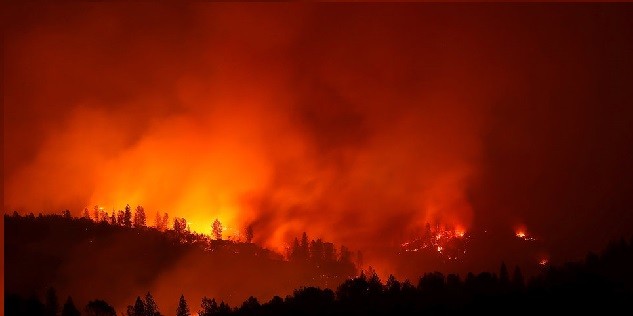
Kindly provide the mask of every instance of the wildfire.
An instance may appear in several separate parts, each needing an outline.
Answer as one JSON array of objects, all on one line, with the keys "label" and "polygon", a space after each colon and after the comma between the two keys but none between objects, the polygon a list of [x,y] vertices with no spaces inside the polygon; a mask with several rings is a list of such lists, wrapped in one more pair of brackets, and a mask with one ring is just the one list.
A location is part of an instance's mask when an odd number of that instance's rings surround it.
[{"label": "wildfire", "polygon": [[523,226],[522,226],[515,231],[515,236],[526,241],[534,241],[537,239],[531,236],[527,233],[527,229]]},{"label": "wildfire", "polygon": [[435,253],[448,260],[459,260],[465,253],[465,248],[467,240],[465,229],[454,229],[449,227],[437,225],[434,228],[427,224],[426,230],[419,235],[408,241],[401,244],[404,252],[412,252],[425,251]]},{"label": "wildfire", "polygon": [[546,258],[544,258],[539,261],[539,265],[544,266],[546,266],[549,262],[550,261]]}]

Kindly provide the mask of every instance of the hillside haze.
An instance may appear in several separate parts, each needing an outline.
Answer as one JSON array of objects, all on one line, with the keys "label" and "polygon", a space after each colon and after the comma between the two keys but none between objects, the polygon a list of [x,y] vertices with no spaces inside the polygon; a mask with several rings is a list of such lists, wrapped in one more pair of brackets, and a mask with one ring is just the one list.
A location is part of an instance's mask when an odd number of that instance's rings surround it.
[{"label": "hillside haze", "polygon": [[240,243],[223,240],[201,241],[197,235],[179,236],[173,231],[161,232],[151,228],[128,228],[102,223],[96,223],[87,219],[72,219],[51,215],[43,217],[5,217],[5,291],[26,296],[34,294],[39,296],[49,287],[55,287],[63,298],[69,294],[82,306],[90,300],[97,298],[104,299],[122,311],[138,296],[150,291],[157,299],[165,302],[165,311],[175,310],[176,298],[182,293],[197,300],[205,296],[213,297],[231,304],[237,304],[252,295],[262,299],[269,299],[274,295],[285,295],[302,286],[334,287],[344,280],[358,273],[352,261],[341,262],[340,258],[331,258],[326,262],[284,260],[283,256],[250,243]]},{"label": "hillside haze", "polygon": [[[124,223],[114,223],[83,218],[74,218],[66,215],[26,216],[5,216],[6,279],[5,286],[7,293],[16,293],[24,296],[41,294],[49,287],[55,287],[63,297],[71,294],[81,305],[97,297],[112,303],[118,310],[122,310],[139,295],[150,292],[159,300],[165,302],[167,310],[175,309],[176,302],[173,298],[181,294],[196,300],[205,296],[234,305],[242,302],[250,295],[266,301],[276,295],[283,297],[299,287],[314,286],[334,289],[344,281],[357,275],[361,268],[367,273],[375,271],[370,262],[363,262],[362,253],[355,253],[345,247],[318,240],[309,240],[306,235],[288,241],[289,246],[286,253],[281,254],[244,241],[219,240],[174,226],[164,231],[151,227],[126,227]],[[511,266],[520,266],[528,277],[545,268],[537,260],[543,252],[544,243],[521,239],[510,233],[502,234],[486,231],[465,232],[442,241],[439,236],[448,232],[432,229],[404,244],[395,246],[383,252],[391,254],[383,260],[392,263],[390,273],[402,280],[408,279],[413,282],[426,272],[437,271],[465,276],[469,272],[494,271],[502,261]],[[388,274],[380,276],[387,279]]]}]

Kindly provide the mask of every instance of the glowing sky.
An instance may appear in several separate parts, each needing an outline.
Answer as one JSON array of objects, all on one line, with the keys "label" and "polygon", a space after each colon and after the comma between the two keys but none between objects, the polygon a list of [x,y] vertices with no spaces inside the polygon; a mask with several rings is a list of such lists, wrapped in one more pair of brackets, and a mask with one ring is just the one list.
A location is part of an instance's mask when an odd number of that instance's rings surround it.
[{"label": "glowing sky", "polygon": [[57,212],[67,208],[78,217],[85,206],[101,205],[108,210],[143,204],[152,221],[156,210],[187,218],[194,230],[209,233],[212,219],[219,218],[233,235],[252,223],[256,241],[276,248],[302,232],[360,249],[396,243],[411,230],[435,221],[466,228],[525,225],[571,256],[633,232],[633,102],[633,10],[631,5],[531,5],[405,4],[391,5],[207,4],[170,6],[159,4],[85,3],[54,5],[16,5],[8,9],[4,51],[4,212]]}]

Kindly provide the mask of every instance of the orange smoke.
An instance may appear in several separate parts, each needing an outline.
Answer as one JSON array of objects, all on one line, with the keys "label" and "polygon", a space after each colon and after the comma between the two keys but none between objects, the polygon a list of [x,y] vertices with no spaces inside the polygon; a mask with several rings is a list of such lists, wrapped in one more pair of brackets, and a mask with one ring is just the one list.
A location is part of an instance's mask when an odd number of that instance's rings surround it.
[{"label": "orange smoke", "polygon": [[[68,18],[66,8],[49,8],[43,12],[50,20],[27,21],[8,31],[7,106],[12,109],[5,153],[10,167],[5,183],[5,212],[57,212],[68,207],[78,217],[85,206],[101,205],[107,211],[123,209],[126,204],[144,206],[151,225],[155,212],[168,212],[171,218],[183,216],[194,231],[210,234],[212,220],[219,219],[225,228],[223,238],[239,236],[252,224],[255,242],[279,249],[301,232],[368,252],[399,242],[411,231],[437,221],[465,232],[475,217],[467,189],[480,166],[482,129],[492,93],[503,87],[506,77],[495,77],[501,69],[488,68],[486,85],[482,84],[481,64],[498,65],[498,58],[480,61],[485,52],[465,54],[484,25],[457,30],[439,20],[431,31],[422,23],[417,34],[410,32],[410,25],[425,21],[418,15],[383,15],[380,23],[366,25],[364,14],[380,14],[370,8],[333,26],[319,22],[323,12],[314,7],[288,11],[288,6],[252,7],[231,6],[181,7],[175,12],[162,6],[114,6],[110,9],[88,4],[82,14]],[[32,124],[40,133],[25,133],[27,124]],[[27,92],[18,78],[31,82]],[[346,8],[328,14],[345,14]],[[45,113],[46,120],[31,113]]]}]

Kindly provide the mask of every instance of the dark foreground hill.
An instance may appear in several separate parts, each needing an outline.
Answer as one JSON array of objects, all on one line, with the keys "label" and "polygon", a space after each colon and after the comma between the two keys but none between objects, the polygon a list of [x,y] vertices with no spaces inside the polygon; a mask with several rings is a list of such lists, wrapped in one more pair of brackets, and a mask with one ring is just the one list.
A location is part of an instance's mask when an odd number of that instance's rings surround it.
[{"label": "dark foreground hill", "polygon": [[[503,264],[498,271],[460,276],[455,274],[427,273],[415,281],[382,280],[374,273],[351,278],[355,267],[340,258],[332,262],[315,264],[311,261],[284,260],[280,255],[251,244],[203,240],[200,236],[161,232],[151,229],[134,229],[54,216],[44,217],[5,217],[5,284],[6,296],[5,315],[57,315],[69,294],[83,315],[124,315],[145,316],[149,307],[160,308],[160,314],[173,315],[186,306],[194,314],[199,311],[203,315],[446,315],[469,313],[495,315],[519,314],[586,313],[610,314],[619,311],[629,314],[633,309],[633,243],[622,240],[612,243],[600,254],[589,254],[584,261],[544,267],[540,273],[526,281],[520,269],[509,269]],[[51,304],[50,293],[44,294],[49,287],[56,287],[57,304]]]},{"label": "dark foreground hill", "polygon": [[[424,274],[415,285],[407,281],[401,282],[392,277],[383,283],[376,274],[359,276],[345,281],[334,290],[311,287],[302,287],[284,298],[276,296],[264,303],[252,296],[239,305],[232,307],[213,298],[204,297],[201,301],[187,300],[181,295],[175,312],[164,312],[162,301],[156,301],[150,293],[138,297],[119,315],[138,316],[151,316],[170,315],[185,316],[197,313],[203,316],[307,315],[462,315],[466,314],[505,315],[566,314],[630,314],[633,295],[631,265],[633,261],[633,245],[622,241],[610,245],[602,255],[589,254],[583,263],[569,263],[561,267],[551,267],[525,284],[519,269],[510,274],[503,264],[498,274],[485,272],[477,275],[468,274],[464,280],[455,274],[444,275],[438,272]],[[37,297],[24,298],[17,295],[9,295],[6,299],[5,315],[10,316],[48,316],[60,314],[64,316],[79,316],[79,311],[70,297],[61,306],[54,290],[48,290],[43,304]],[[117,312],[108,302],[96,299],[89,302],[83,309],[83,315],[117,316]]]},{"label": "dark foreground hill", "polygon": [[[60,296],[72,295],[76,303],[83,306],[90,300],[97,298],[104,299],[119,309],[141,294],[151,291],[157,300],[167,301],[182,294],[191,297],[213,296],[232,304],[237,304],[251,295],[266,299],[278,294],[287,294],[301,286],[334,287],[346,279],[358,274],[356,268],[347,258],[335,257],[315,262],[311,260],[286,260],[279,254],[262,248],[252,243],[241,243],[222,240],[209,240],[206,236],[172,231],[162,232],[152,228],[131,228],[95,222],[85,219],[73,219],[60,216],[25,217],[5,216],[5,291],[25,297],[42,295],[47,288],[54,287]],[[166,304],[168,309],[175,309],[176,301],[172,305]]]}]

